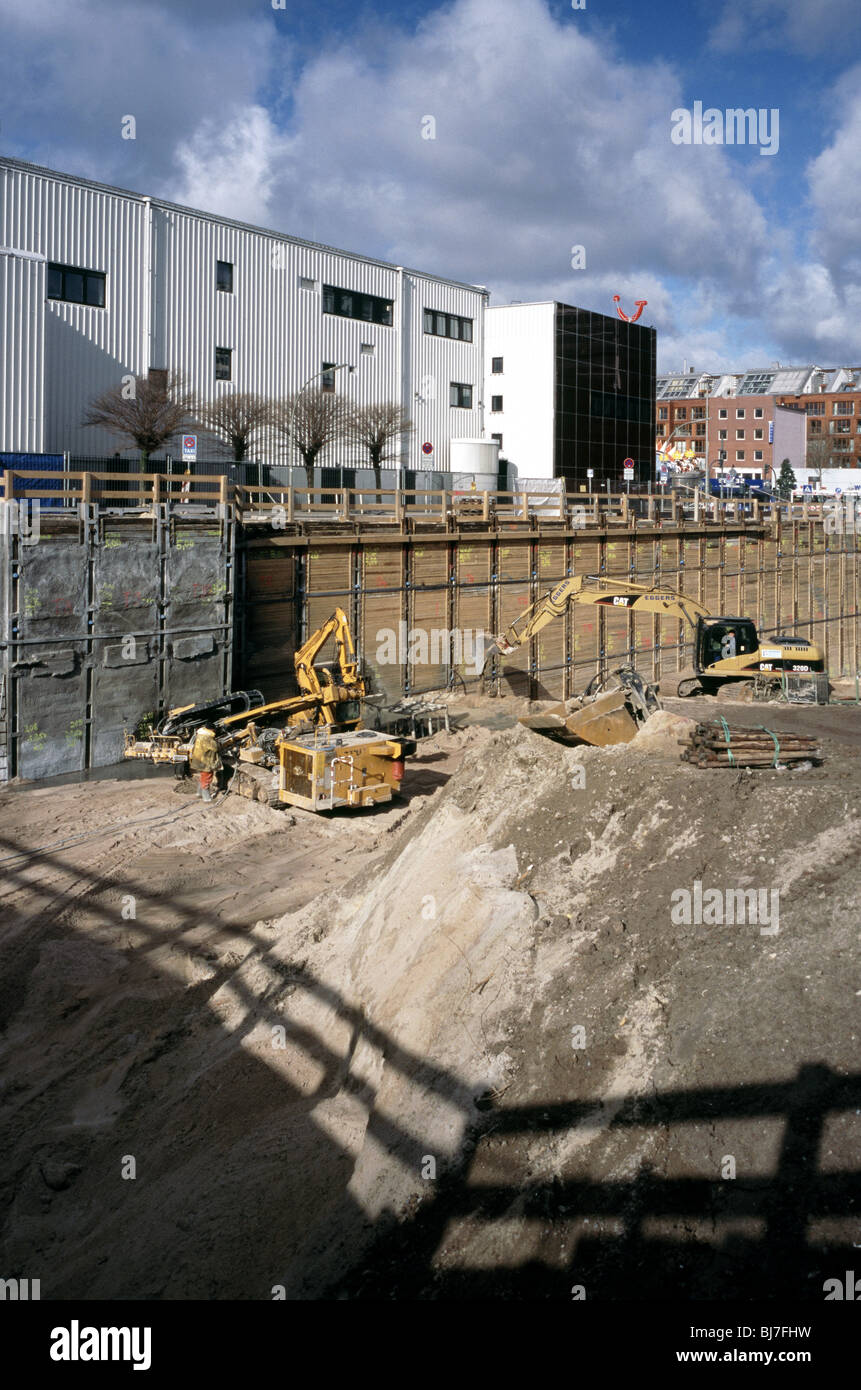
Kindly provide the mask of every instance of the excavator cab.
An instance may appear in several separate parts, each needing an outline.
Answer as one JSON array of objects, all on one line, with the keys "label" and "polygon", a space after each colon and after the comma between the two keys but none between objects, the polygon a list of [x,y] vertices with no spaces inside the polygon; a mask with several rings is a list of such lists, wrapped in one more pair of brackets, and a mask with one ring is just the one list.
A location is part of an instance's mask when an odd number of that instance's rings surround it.
[{"label": "excavator cab", "polygon": [[726,671],[730,675],[738,669],[734,666],[722,667],[723,662],[734,662],[741,658],[755,656],[759,648],[759,640],[755,625],[749,618],[721,617],[713,619],[699,619],[697,638],[697,671],[703,673]]}]

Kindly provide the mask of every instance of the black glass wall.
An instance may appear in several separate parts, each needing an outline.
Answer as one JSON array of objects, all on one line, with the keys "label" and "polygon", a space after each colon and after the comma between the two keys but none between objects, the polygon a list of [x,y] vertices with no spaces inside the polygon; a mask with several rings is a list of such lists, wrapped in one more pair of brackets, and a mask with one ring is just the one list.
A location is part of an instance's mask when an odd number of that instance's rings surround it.
[{"label": "black glass wall", "polygon": [[[557,304],[555,326],[555,475],[564,477],[575,492],[581,483],[597,490],[609,480],[611,491],[622,487],[624,459],[635,460],[635,481],[646,481],[653,476],[656,373],[656,330],[571,306]],[[594,469],[594,479],[586,478],[589,469]]]}]

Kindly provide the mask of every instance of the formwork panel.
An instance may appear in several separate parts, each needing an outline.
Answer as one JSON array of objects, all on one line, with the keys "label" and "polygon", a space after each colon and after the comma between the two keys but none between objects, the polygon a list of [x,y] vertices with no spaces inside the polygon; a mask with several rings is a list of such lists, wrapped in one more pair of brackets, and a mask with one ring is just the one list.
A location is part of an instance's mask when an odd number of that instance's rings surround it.
[{"label": "formwork panel", "polygon": [[261,689],[267,699],[283,698],[295,689],[294,658],[299,632],[296,589],[297,558],[295,552],[272,537],[264,541],[250,541],[244,551],[244,601],[241,616],[243,636],[241,686]]},{"label": "formwork panel", "polygon": [[165,672],[165,702],[170,707],[217,697],[223,690],[225,657],[230,638],[225,628],[226,548],[219,528],[198,528],[185,524],[176,526],[171,543],[167,549],[165,600],[165,628],[168,633]]},{"label": "formwork panel", "polygon": [[[351,601],[352,546],[348,543],[343,545],[311,546],[308,551],[305,583],[306,609],[306,636],[310,635],[324,625],[336,607],[344,608],[349,613]],[[332,650],[328,647],[320,659],[331,659]]]},{"label": "formwork panel", "polygon": [[404,554],[402,545],[377,545],[372,542],[361,550],[361,650],[363,663],[373,691],[382,693],[394,700],[400,696],[407,685],[412,686],[413,669],[408,660],[409,651],[404,582]]},{"label": "formwork panel", "polygon": [[[539,633],[536,644],[541,697],[565,698],[566,659],[566,622],[554,621]],[[566,576],[566,545],[564,539],[541,539],[538,548],[538,593],[541,597]]]},{"label": "formwork panel", "polygon": [[[527,538],[506,537],[497,549],[498,587],[498,628],[503,633],[533,602],[531,575],[531,541]],[[505,675],[499,686],[503,693],[529,695],[531,687],[528,673],[532,659],[530,643],[526,643],[512,654],[496,658],[497,669]]]},{"label": "formwork panel", "polygon": [[[599,609],[592,605],[574,604],[569,607],[569,643],[574,665],[572,688],[575,693],[580,693],[600,668],[601,642]],[[571,572],[578,575],[597,575],[601,572],[603,561],[603,541],[597,536],[590,538],[580,534],[571,542]]]},{"label": "formwork panel", "polygon": [[415,670],[416,678],[420,678],[424,689],[437,690],[449,687],[450,661],[462,658],[467,654],[462,642],[460,651],[453,651],[449,622],[448,546],[443,544],[415,544],[409,556],[412,568],[408,618],[409,631],[418,635],[416,640],[419,652],[426,658],[420,670]]},{"label": "formwork panel", "polygon": [[93,675],[91,699],[92,731],[91,765],[105,765],[118,761],[122,755],[124,729],[132,731],[143,716],[155,716],[158,700],[158,602],[160,594],[159,550],[149,531],[121,525],[106,525],[93,553],[93,630],[110,639],[93,643]]},{"label": "formwork panel", "polygon": [[737,536],[727,536],[724,545],[724,573],[723,612],[728,615],[741,616],[742,586],[740,570],[742,553],[741,538]]}]

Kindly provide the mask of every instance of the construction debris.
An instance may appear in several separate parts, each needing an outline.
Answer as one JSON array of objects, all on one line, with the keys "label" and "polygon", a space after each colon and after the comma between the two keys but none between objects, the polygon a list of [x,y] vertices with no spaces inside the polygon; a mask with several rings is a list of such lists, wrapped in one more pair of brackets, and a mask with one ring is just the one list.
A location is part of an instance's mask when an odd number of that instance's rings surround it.
[{"label": "construction debris", "polygon": [[743,728],[732,728],[721,718],[712,723],[696,725],[688,740],[679,740],[682,750],[681,758],[700,767],[717,766],[741,768],[778,767],[803,763],[821,763],[823,759],[820,745],[814,737],[786,732],[780,734],[763,726],[757,729]]}]

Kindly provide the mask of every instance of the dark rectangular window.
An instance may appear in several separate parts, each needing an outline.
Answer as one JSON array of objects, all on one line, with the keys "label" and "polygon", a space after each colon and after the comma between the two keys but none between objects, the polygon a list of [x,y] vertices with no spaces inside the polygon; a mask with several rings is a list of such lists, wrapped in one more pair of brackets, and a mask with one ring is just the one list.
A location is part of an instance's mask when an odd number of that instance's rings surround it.
[{"label": "dark rectangular window", "polygon": [[492,374],[503,374],[503,357],[492,357]]},{"label": "dark rectangular window", "polygon": [[233,293],[233,264],[225,261],[218,260],[216,264],[216,285],[218,291],[229,293]]},{"label": "dark rectangular window", "polygon": [[491,410],[493,413],[502,412],[503,408],[503,397],[500,395],[494,395],[491,399]]},{"label": "dark rectangular window", "polygon": [[472,386],[467,384],[451,382],[450,385],[450,406],[471,409],[472,407]]},{"label": "dark rectangular window", "polygon": [[323,285],[323,312],[374,323],[385,326],[393,326],[393,301],[374,295],[345,290],[329,285]]},{"label": "dark rectangular window", "polygon": [[335,363],[329,362],[322,362],[323,373],[321,379],[321,390],[327,392],[335,392]]},{"label": "dark rectangular window", "polygon": [[47,298],[99,307],[105,307],[105,291],[106,277],[104,273],[76,268],[53,263],[48,265],[47,282]]},{"label": "dark rectangular window", "polygon": [[500,452],[502,451],[503,443],[503,435],[500,433],[491,433],[491,439],[496,441],[499,446]]},{"label": "dark rectangular window", "polygon": [[216,380],[232,380],[232,349],[223,347],[216,347],[215,352],[215,376]]},{"label": "dark rectangular window", "polygon": [[472,342],[473,338],[473,320],[425,308],[423,317],[425,333],[457,340]]}]

